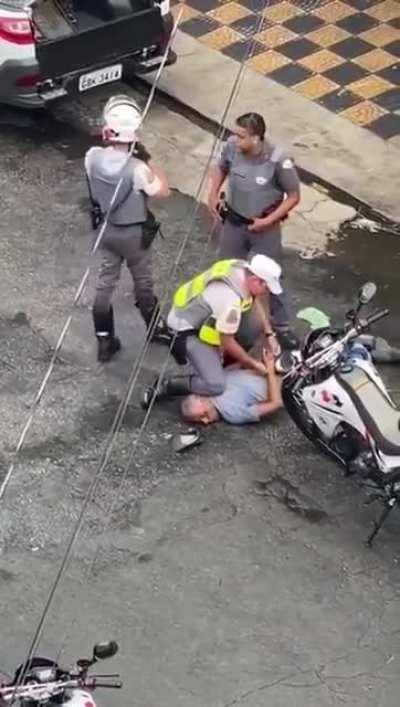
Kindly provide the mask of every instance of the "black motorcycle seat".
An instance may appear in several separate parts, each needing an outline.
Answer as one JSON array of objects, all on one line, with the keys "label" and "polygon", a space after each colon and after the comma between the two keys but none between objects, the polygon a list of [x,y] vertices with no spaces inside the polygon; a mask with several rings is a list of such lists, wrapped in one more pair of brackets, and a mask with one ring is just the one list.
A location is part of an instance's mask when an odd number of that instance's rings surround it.
[{"label": "black motorcycle seat", "polygon": [[376,384],[361,367],[354,366],[351,371],[342,371],[337,373],[338,380],[353,402],[369,432],[374,438],[380,451],[385,454],[393,456],[400,456],[400,411],[389,401]]}]

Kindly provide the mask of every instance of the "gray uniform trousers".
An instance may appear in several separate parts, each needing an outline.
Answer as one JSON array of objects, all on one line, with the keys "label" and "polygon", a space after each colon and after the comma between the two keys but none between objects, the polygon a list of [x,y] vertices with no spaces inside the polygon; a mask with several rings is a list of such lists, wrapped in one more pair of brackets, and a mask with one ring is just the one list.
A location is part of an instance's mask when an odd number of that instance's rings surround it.
[{"label": "gray uniform trousers", "polygon": [[102,255],[102,261],[100,266],[96,284],[96,295],[93,310],[100,315],[106,315],[110,310],[112,295],[119,281],[123,262],[125,261],[133,280],[137,304],[144,318],[147,313],[151,317],[156,301],[153,289],[152,264],[152,255],[151,248],[143,249],[141,243],[142,229],[139,225],[123,226],[116,226],[108,224],[100,247]]},{"label": "gray uniform trousers", "polygon": [[[281,263],[282,255],[281,230],[279,225],[258,233],[252,233],[245,224],[241,225],[232,224],[227,218],[223,225],[221,232],[219,246],[220,254],[222,258],[234,258],[247,259],[249,255],[262,254],[274,259],[276,262]],[[287,329],[289,326],[290,316],[288,303],[286,293],[279,295],[271,295],[270,301],[272,322],[277,329]]]},{"label": "gray uniform trousers", "polygon": [[[193,335],[188,337],[186,341],[186,354],[194,372],[190,380],[190,388],[191,392],[199,395],[212,396],[218,396],[224,392],[226,385],[226,376],[219,348],[202,342],[198,337]],[[255,343],[262,331],[262,325],[253,307],[250,311],[243,313],[239,329],[235,337],[238,342],[242,345],[244,349],[249,350]]]}]

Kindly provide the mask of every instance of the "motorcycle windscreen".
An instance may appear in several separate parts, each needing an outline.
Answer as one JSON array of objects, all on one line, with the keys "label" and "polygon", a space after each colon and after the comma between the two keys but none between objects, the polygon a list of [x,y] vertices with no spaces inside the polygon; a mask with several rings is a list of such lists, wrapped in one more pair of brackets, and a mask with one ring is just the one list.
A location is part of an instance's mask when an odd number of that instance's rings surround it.
[{"label": "motorcycle windscreen", "polygon": [[159,7],[155,6],[112,21],[101,22],[85,29],[72,30],[67,34],[53,38],[40,38],[36,43],[36,54],[42,80],[51,79],[58,79],[92,67],[101,64],[111,64],[116,60],[129,55],[158,43],[163,34],[163,22]]}]

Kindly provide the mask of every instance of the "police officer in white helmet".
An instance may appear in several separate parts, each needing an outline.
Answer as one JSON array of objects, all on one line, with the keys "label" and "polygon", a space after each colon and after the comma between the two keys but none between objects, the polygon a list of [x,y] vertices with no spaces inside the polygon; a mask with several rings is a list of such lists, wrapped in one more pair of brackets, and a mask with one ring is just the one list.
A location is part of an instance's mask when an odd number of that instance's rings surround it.
[{"label": "police officer in white helmet", "polygon": [[[98,361],[108,362],[121,346],[120,340],[115,336],[113,310],[111,302],[114,290],[119,282],[122,264],[125,260],[133,280],[137,306],[146,325],[149,338],[169,342],[168,330],[163,320],[159,319],[157,326],[153,325],[159,306],[153,288],[151,243],[160,228],[148,208],[148,197],[167,198],[170,190],[164,172],[149,161],[150,157],[141,144],[137,142],[142,117],[139,106],[131,97],[119,95],[111,98],[106,104],[103,115],[104,122],[103,135],[104,147],[93,147],[86,153],[85,166],[92,205],[93,228],[98,228],[109,211],[108,220],[100,245],[103,256],[96,284],[96,295],[93,308],[93,321],[98,344]],[[120,187],[113,203],[116,188],[120,182]],[[129,154],[133,143],[134,147],[131,157]]]}]

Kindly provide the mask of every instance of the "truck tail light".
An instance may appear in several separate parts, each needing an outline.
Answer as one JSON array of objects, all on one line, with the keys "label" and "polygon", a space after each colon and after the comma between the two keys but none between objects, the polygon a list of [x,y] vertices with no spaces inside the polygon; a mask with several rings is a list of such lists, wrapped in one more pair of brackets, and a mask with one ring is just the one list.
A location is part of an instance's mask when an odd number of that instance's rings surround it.
[{"label": "truck tail light", "polygon": [[30,74],[32,75],[27,75],[23,76],[16,80],[15,85],[19,87],[26,88],[33,88],[37,86],[40,81],[40,75],[38,74]]},{"label": "truck tail light", "polygon": [[170,33],[166,32],[161,33],[163,34],[158,35],[156,39],[158,48],[162,54],[165,50],[169,42],[170,38]]},{"label": "truck tail light", "polygon": [[0,20],[0,38],[14,44],[21,45],[33,44],[34,41],[31,24],[29,19],[20,19],[8,17],[2,17]]}]

